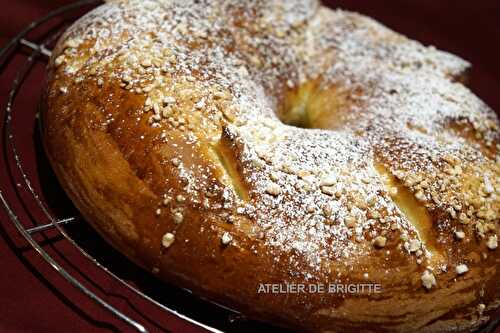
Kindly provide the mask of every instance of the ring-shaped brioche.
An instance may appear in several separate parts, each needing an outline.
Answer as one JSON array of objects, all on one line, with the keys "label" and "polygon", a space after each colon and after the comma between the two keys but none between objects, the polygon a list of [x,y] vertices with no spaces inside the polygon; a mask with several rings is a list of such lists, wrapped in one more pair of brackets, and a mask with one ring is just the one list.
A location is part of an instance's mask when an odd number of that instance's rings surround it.
[{"label": "ring-shaped brioche", "polygon": [[[329,9],[312,0],[270,1],[124,0],[107,2],[82,18],[64,34],[53,53],[44,103],[44,142],[49,159],[62,185],[88,222],[111,244],[135,262],[165,280],[236,309],[249,317],[302,331],[319,332],[469,332],[485,322],[500,303],[497,241],[499,212],[499,122],[494,112],[463,85],[469,64],[454,56],[414,42],[359,14]],[[339,285],[380,284],[381,292],[344,293],[340,292],[262,292],[263,285]]]}]

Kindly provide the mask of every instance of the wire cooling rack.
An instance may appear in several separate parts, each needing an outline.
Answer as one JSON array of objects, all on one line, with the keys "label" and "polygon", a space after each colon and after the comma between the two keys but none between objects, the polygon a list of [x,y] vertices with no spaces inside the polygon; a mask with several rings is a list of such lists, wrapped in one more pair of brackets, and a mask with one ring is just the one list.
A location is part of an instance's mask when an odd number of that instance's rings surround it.
[{"label": "wire cooling rack", "polygon": [[[102,2],[98,0],[83,0],[60,8],[31,23],[0,50],[0,73],[5,72],[9,66],[16,66],[16,71],[2,115],[4,121],[0,125],[1,153],[0,167],[6,170],[9,179],[0,188],[0,203],[4,207],[11,222],[31,247],[71,285],[90,299],[137,332],[148,332],[152,326],[155,331],[170,331],[148,317],[138,319],[113,305],[111,299],[98,295],[99,287],[91,274],[76,275],[70,259],[57,257],[44,248],[55,235],[69,243],[76,253],[97,270],[91,271],[108,276],[136,297],[158,308],[160,312],[169,314],[169,318],[188,324],[202,332],[242,331],[246,332],[265,331],[285,331],[249,321],[238,313],[221,305],[198,299],[185,290],[165,286],[115,252],[84,223],[80,222],[80,215],[64,195],[52,173],[43,154],[39,129],[40,123],[36,106],[26,108],[26,104],[18,101],[28,85],[36,85],[40,92],[43,87],[43,81],[31,79],[37,66],[44,69],[54,43],[66,28],[83,12]],[[493,332],[499,321],[494,320],[480,332],[486,333]],[[47,25],[45,33],[30,40],[32,32]],[[132,283],[123,276],[123,271],[135,271]],[[115,269],[117,259],[123,263],[127,269]],[[143,281],[149,288],[139,288],[135,280]],[[51,231],[51,238],[39,237]],[[20,54],[22,60],[12,64]],[[91,239],[92,247],[87,246]]]}]

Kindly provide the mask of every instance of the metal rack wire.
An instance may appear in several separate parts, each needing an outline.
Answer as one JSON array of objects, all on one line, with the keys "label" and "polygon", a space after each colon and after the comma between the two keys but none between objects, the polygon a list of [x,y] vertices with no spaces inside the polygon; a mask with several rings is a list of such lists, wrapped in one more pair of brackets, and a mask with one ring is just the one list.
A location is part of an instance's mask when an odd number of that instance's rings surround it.
[{"label": "metal rack wire", "polygon": [[[139,297],[155,305],[160,309],[209,332],[221,332],[220,330],[203,323],[168,306],[153,298],[140,290],[114,273],[90,254],[74,240],[64,226],[79,223],[79,216],[74,216],[59,218],[55,216],[33,184],[17,146],[13,120],[14,113],[24,111],[16,109],[16,98],[22,89],[34,65],[39,61],[46,61],[51,54],[50,47],[64,29],[60,27],[53,31],[40,43],[31,42],[27,37],[33,30],[55,18],[86,6],[100,4],[101,0],[81,0],[53,11],[44,17],[31,23],[10,41],[0,51],[0,70],[4,69],[11,59],[22,47],[29,50],[27,58],[17,72],[10,91],[3,114],[3,125],[0,129],[3,146],[3,160],[0,165],[5,168],[9,176],[10,189],[0,188],[0,201],[6,211],[10,221],[33,249],[69,283],[86,296],[137,332],[148,332],[147,327],[129,315],[119,310],[109,302],[95,293],[90,287],[75,276],[45,250],[35,236],[40,233],[53,230],[76,249],[78,253],[105,274]],[[33,216],[27,207],[36,207],[48,222],[41,222]],[[7,190],[15,193],[15,197],[24,209],[23,213],[16,209],[12,198],[5,194]],[[492,332],[498,324],[498,319],[489,324],[482,332]],[[31,121],[38,122],[36,114],[32,109],[33,115]],[[238,314],[228,309],[226,313],[232,313],[236,318]],[[26,214],[30,219],[23,218]]]}]

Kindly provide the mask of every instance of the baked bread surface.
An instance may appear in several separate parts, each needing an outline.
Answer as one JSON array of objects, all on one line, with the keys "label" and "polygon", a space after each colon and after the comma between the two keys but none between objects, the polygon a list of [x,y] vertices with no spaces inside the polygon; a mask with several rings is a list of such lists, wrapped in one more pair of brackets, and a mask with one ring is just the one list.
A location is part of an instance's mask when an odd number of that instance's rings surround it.
[{"label": "baked bread surface", "polygon": [[[87,14],[64,34],[53,53],[43,108],[44,142],[49,159],[64,188],[87,221],[118,250],[160,278],[238,310],[252,318],[305,332],[470,332],[486,321],[499,305],[498,232],[500,181],[498,148],[499,122],[494,112],[463,85],[468,63],[450,54],[411,41],[365,16],[326,8],[314,1],[150,1],[111,1]],[[379,284],[382,292],[263,292],[263,284],[287,286]]]}]

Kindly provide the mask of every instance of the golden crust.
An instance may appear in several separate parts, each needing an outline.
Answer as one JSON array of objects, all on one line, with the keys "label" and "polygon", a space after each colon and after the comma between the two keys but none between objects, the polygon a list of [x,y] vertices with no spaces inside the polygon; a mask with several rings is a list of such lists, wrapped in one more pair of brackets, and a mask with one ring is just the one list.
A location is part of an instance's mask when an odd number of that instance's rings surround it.
[{"label": "golden crust", "polygon": [[[409,332],[472,331],[499,305],[497,236],[499,209],[498,120],[492,111],[460,84],[451,81],[461,76],[468,65],[462,60],[411,41],[360,15],[322,8],[312,1],[291,1],[279,4],[216,1],[206,8],[196,3],[130,0],[107,3],[75,24],[60,41],[51,62],[44,111],[44,141],[49,158],[61,183],[84,216],[110,243],[137,263],[166,280],[237,309],[251,317],[300,330],[315,332],[368,330],[374,327],[382,331]],[[382,285],[382,293],[259,293],[260,285],[274,283],[293,285],[376,283]]]}]

